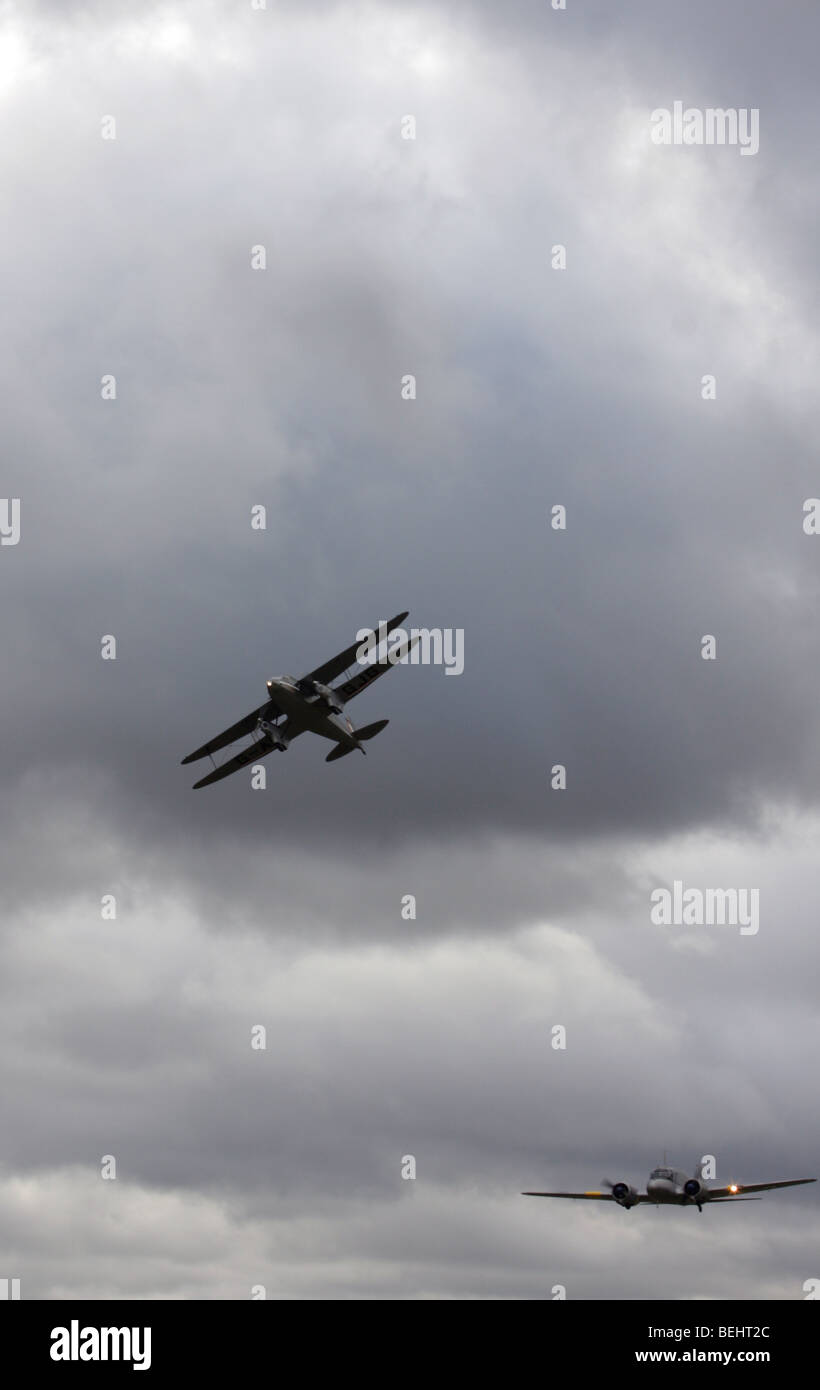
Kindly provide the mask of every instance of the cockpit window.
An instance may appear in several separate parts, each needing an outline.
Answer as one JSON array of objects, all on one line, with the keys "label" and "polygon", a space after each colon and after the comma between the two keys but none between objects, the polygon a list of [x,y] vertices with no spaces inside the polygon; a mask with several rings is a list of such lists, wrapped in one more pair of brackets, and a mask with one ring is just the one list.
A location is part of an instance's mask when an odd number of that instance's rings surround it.
[{"label": "cockpit window", "polygon": [[671,1179],[673,1176],[672,1170],[665,1168],[658,1168],[650,1175],[654,1178],[667,1179]]}]

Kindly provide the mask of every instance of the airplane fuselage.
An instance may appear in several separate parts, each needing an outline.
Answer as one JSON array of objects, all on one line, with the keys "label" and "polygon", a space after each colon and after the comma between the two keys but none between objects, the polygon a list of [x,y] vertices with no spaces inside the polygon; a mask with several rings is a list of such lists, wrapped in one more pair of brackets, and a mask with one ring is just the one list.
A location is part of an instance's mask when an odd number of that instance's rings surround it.
[{"label": "airplane fuselage", "polygon": [[666,1168],[658,1168],[651,1173],[647,1182],[647,1195],[654,1204],[696,1205],[700,1208],[709,1198],[709,1190],[700,1178],[693,1178],[687,1173]]},{"label": "airplane fuselage", "polygon": [[302,690],[292,676],[271,678],[266,683],[270,699],[279,711],[300,731],[309,731],[352,749],[361,749],[361,744],[356,737],[354,723],[340,710],[331,708],[326,697],[315,690]]}]

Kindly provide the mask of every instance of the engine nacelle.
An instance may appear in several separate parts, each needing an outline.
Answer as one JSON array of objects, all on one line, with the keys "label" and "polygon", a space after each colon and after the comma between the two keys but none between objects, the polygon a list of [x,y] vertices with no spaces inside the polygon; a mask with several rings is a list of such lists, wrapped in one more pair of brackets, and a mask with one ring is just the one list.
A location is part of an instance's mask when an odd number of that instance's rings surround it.
[{"label": "engine nacelle", "polygon": [[618,1204],[627,1209],[629,1209],[638,1203],[639,1193],[630,1185],[624,1182],[618,1182],[613,1184],[611,1189],[613,1198]]},{"label": "engine nacelle", "polygon": [[687,1198],[691,1200],[697,1201],[702,1198],[706,1190],[698,1179],[691,1178],[687,1180],[684,1185],[683,1191]]},{"label": "engine nacelle", "polygon": [[320,702],[328,709],[336,713],[341,713],[344,707],[343,702],[338,694],[330,687],[319,682],[314,681],[310,683],[313,691],[317,696]]},{"label": "engine nacelle", "polygon": [[289,745],[289,738],[285,735],[280,727],[264,718],[259,718],[257,727],[263,734],[271,739],[274,747],[284,751]]}]

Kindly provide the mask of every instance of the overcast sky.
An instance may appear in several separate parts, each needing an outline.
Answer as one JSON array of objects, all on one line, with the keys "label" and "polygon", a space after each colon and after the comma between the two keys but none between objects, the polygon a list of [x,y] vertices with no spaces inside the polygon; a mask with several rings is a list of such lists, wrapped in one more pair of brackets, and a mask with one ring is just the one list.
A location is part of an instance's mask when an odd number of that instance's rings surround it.
[{"label": "overcast sky", "polygon": [[[23,1298],[247,1298],[261,1284],[270,1298],[548,1298],[559,1284],[570,1298],[797,1299],[820,1273],[817,1187],[770,1194],[751,1214],[533,1201],[521,1189],[597,1187],[604,1177],[641,1186],[663,1156],[687,1171],[712,1153],[720,1183],[820,1176],[816,1065],[820,800],[820,537],[804,534],[804,501],[817,495],[817,10],[811,2],[594,0],[437,3],[205,0],[139,4],[43,0],[28,7],[0,2],[4,304],[1,496],[20,499],[20,540],[0,547],[3,594],[0,1003],[0,1277],[20,1278]],[[267,788],[254,790],[248,770],[200,792],[180,758],[263,701],[268,677],[311,670],[375,622],[407,607],[409,626],[464,630],[464,673],[401,665],[349,707],[355,721],[391,720],[367,754],[326,766],[327,745],[309,736],[267,759]],[[760,890],[760,927],[652,925],[649,894],[673,884]],[[674,105],[759,110],[759,148],[654,145],[650,114]]]}]

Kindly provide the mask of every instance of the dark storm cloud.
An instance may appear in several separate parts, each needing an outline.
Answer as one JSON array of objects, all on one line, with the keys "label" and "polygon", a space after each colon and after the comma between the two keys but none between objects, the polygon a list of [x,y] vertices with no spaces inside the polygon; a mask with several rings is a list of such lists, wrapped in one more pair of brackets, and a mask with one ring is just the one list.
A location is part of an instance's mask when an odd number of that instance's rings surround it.
[{"label": "dark storm cloud", "polygon": [[[385,1272],[363,1276],[360,1292],[418,1293],[420,1275],[405,1272],[419,1259],[434,1266],[436,1292],[536,1296],[562,1238],[569,1244],[553,1279],[577,1278],[575,1296],[606,1296],[634,1233],[604,1223],[624,1213],[567,1214],[542,1206],[525,1220],[516,1212],[520,1187],[588,1185],[607,1175],[640,1183],[664,1146],[685,1168],[712,1152],[723,1180],[809,1175],[818,1135],[788,1084],[792,1055],[809,1055],[814,1031],[811,1011],[792,1006],[788,1042],[776,1022],[777,964],[791,954],[772,942],[750,988],[745,941],[732,962],[742,991],[707,1019],[680,1004],[695,995],[704,965],[655,972],[654,1000],[634,978],[634,943],[617,967],[577,935],[544,927],[480,945],[464,940],[413,943],[414,926],[396,927],[390,942],[342,951],[243,936],[227,956],[218,938],[205,936],[179,903],[148,898],[135,918],[108,931],[69,912],[58,926],[32,919],[5,944],[3,974],[25,985],[4,1009],[4,1056],[15,1057],[10,1041],[26,1033],[6,1080],[6,1159],[35,1191],[43,1182],[63,1193],[62,1223],[81,1199],[87,1211],[82,1260],[70,1264],[73,1289],[86,1287],[97,1261],[98,1226],[114,1202],[138,1267],[139,1292],[176,1290],[188,1271],[154,1270],[150,1261],[169,1247],[188,1246],[181,1264],[200,1262],[217,1226],[228,1247],[218,1262],[225,1271],[249,1239],[238,1230],[248,1221],[282,1224],[269,1255],[288,1253],[286,1293],[300,1288],[299,1264],[315,1241],[325,1262],[330,1238],[344,1256],[336,1275],[314,1270],[310,1292],[355,1290],[358,1259],[387,1259]],[[804,1246],[789,1236],[792,1202],[813,1223],[816,1204],[804,1194],[783,1194],[745,1220],[755,1234],[778,1231],[774,1253],[744,1269],[744,1296],[773,1277],[780,1297],[800,1297],[799,1282],[811,1275]],[[701,1246],[690,1249],[686,1225],[672,1228],[682,1256],[667,1284],[668,1296],[726,1295],[727,1284],[704,1278],[703,1253],[727,1250],[713,1212]],[[476,1264],[497,1210],[512,1269],[480,1274]],[[4,1195],[6,1247],[25,1249],[38,1223],[19,1214],[12,1189]],[[156,1232],[146,1250],[139,1205],[168,1211],[174,1231]],[[618,1296],[647,1294],[637,1251],[632,1251]],[[46,1272],[32,1251],[30,1296],[49,1296],[59,1265]],[[400,1178],[401,1156],[411,1152],[419,1165],[413,1199]],[[405,1226],[401,1213],[409,1199],[422,1210],[423,1234]],[[117,1159],[117,1187],[96,1176],[104,1153]],[[578,1242],[596,1244],[596,1278],[580,1259]],[[551,1027],[559,1020],[567,1027],[566,1051],[551,1049]],[[646,1261],[655,1227],[648,1222],[635,1236]],[[251,1027],[267,1026],[266,1050],[250,1048]],[[731,1242],[754,1240],[734,1212]],[[454,1208],[437,1237],[436,1205]],[[78,1013],[89,979],[94,981],[94,1004]],[[227,1234],[216,1216],[224,1208],[236,1228]],[[467,1215],[490,1204],[489,1219]],[[692,1216],[668,1211],[654,1220]]]},{"label": "dark storm cloud", "polygon": [[[671,1228],[658,1214],[527,1210],[519,1188],[644,1178],[664,1147],[684,1167],[707,1151],[743,1179],[814,1175],[818,1140],[804,1064],[814,1051],[817,748],[816,542],[801,533],[803,498],[816,495],[813,207],[809,14],[788,23],[765,6],[578,6],[563,15],[544,5],[411,7],[45,6],[13,36],[4,98],[26,136],[2,155],[12,209],[1,236],[11,275],[0,364],[6,386],[3,495],[22,497],[22,542],[3,551],[3,850],[3,1236],[31,1295],[241,1297],[258,1280],[284,1296],[545,1297],[558,1281],[575,1297],[658,1295],[645,1273],[664,1260],[667,1297],[801,1297],[817,1232],[814,1188]],[[195,794],[180,757],[263,700],[266,676],[311,669],[369,624],[406,606],[415,625],[465,629],[465,674],[400,667],[350,707],[357,722],[391,718],[368,754],[327,769],[317,740],[268,759],[268,790],[253,793],[244,777]],[[649,924],[649,890],[674,880],[761,886],[760,936],[663,931]],[[674,101],[761,106],[761,154],[651,148],[648,112]],[[418,1183],[400,1182],[400,1155],[419,1151]],[[106,1152],[119,1157],[116,1185],[96,1176]],[[552,1023],[568,1025],[567,1053],[549,1048]],[[549,790],[552,764],[568,765],[568,791]],[[98,398],[105,372],[117,373],[117,404]],[[548,527],[553,503],[569,508],[565,535]],[[99,660],[102,634],[118,636],[117,662]],[[267,1052],[250,1051],[252,1024],[269,1027]],[[718,661],[700,661],[702,634],[718,636]],[[250,246],[267,245],[268,270],[249,270]],[[568,245],[568,271],[549,269],[554,243]],[[418,401],[400,401],[404,373],[418,375]],[[700,378],[717,374],[718,400],[700,401]],[[268,531],[250,531],[254,503],[268,506]],[[117,922],[100,920],[102,894],[117,895]],[[399,139],[405,112],[418,117],[416,143]],[[117,114],[117,142],[98,137],[106,112]],[[405,893],[418,898],[414,923],[399,914]]]},{"label": "dark storm cloud", "polygon": [[[177,757],[256,703],[273,669],[304,670],[401,603],[420,625],[465,628],[466,672],[399,671],[360,705],[393,716],[389,761],[381,743],[367,764],[327,772],[315,747],[270,762],[287,811],[276,834],[299,839],[317,820],[329,836],[376,830],[389,797],[395,834],[543,826],[553,834],[753,816],[760,795],[814,799],[814,560],[800,528],[802,500],[814,490],[808,422],[792,419],[789,457],[782,459],[784,415],[802,386],[779,363],[765,334],[784,329],[800,351],[802,304],[727,296],[717,274],[758,275],[757,258],[712,172],[681,207],[683,232],[709,206],[708,261],[652,243],[611,168],[606,128],[591,149],[581,102],[567,109],[571,146],[585,132],[581,166],[518,141],[541,92],[489,102],[496,147],[473,147],[470,125],[434,105],[425,120],[462,169],[458,194],[446,194],[427,132],[408,152],[387,120],[357,111],[340,134],[331,96],[283,141],[271,123],[267,94],[252,85],[240,116],[234,105],[241,78],[228,67],[222,89],[193,78],[180,104],[177,71],[155,66],[118,92],[120,139],[107,149],[85,104],[82,139],[32,114],[40,159],[64,157],[56,176],[69,202],[58,267],[44,186],[25,189],[14,226],[24,271],[16,293],[29,347],[14,362],[12,436],[38,458],[25,487],[25,536],[10,571],[9,646],[20,650],[4,709],[9,727],[27,732],[4,770],[11,779],[34,759],[96,761],[116,786],[115,804],[164,833],[170,819],[258,834],[259,818],[244,777],[192,808]],[[768,201],[755,177],[726,172],[730,200]],[[544,268],[558,228],[571,247],[565,279]],[[120,640],[118,667],[106,670],[95,649],[108,630]],[[571,769],[566,796],[544,794],[553,761]],[[558,499],[570,509],[567,535],[550,532],[547,508]],[[265,240],[272,264],[264,275],[248,270],[249,246]],[[397,383],[410,366],[419,376],[419,401],[401,402]],[[717,370],[720,396],[713,406],[699,400],[700,374]],[[719,638],[719,663],[704,668],[698,641],[713,630]],[[98,400],[102,371],[118,372],[118,403]],[[269,531],[250,532],[250,505],[268,505]],[[753,364],[735,360],[750,334],[764,339]],[[782,373],[759,392],[749,365]],[[49,716],[53,678],[62,692],[59,728]],[[145,113],[145,83],[164,106]],[[650,171],[625,176],[639,196]],[[670,163],[656,166],[676,194]],[[214,204],[215,184],[233,195]]]}]

